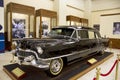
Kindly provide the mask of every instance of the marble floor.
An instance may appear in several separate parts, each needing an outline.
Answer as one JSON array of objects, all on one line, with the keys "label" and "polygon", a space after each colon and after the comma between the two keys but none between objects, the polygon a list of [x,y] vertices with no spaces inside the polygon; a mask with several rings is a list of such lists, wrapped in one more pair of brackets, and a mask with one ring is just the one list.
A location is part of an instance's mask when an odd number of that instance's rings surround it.
[{"label": "marble floor", "polygon": [[[114,56],[109,59],[100,65],[96,67],[99,68],[101,68],[100,72],[103,74],[105,74],[110,70],[114,63],[117,58],[117,54],[120,54],[120,49],[110,49],[112,50],[108,49],[105,51],[110,51],[114,53]],[[92,70],[87,73],[83,76],[76,80],[93,80],[93,79],[96,75],[96,68]],[[115,80],[115,68],[114,68],[110,75],[106,76],[107,77],[100,76],[99,80]],[[119,65],[118,78],[117,80],[120,80],[120,67]],[[120,63],[119,62],[119,64],[120,64]]]},{"label": "marble floor", "polygon": [[[10,52],[6,52],[4,53],[0,53],[0,80],[11,80],[11,79],[3,70],[3,65],[12,64],[10,62],[12,59],[12,53]],[[113,54],[115,55],[100,65],[95,67],[101,68],[100,72],[104,74],[108,72],[114,63],[117,58],[117,54],[120,54],[120,49],[111,49],[111,52],[115,53]],[[93,80],[94,76],[95,78],[96,72],[96,68],[94,68],[94,69],[86,73],[86,74],[76,80]],[[114,69],[111,74],[106,77],[103,77],[101,75],[99,80],[115,80],[115,69]],[[120,70],[120,65],[119,67],[119,71],[118,74],[119,72],[118,76],[118,80],[120,79],[120,72],[119,74]],[[110,49],[107,49],[107,51],[110,51]],[[17,60],[17,58],[14,59]]]}]

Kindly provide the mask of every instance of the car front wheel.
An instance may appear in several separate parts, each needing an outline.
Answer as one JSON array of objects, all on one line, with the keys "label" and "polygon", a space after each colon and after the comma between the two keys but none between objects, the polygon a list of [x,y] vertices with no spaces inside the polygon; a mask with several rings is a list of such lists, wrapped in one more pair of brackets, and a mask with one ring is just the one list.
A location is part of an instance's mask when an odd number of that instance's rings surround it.
[{"label": "car front wheel", "polygon": [[60,74],[61,70],[62,72],[63,66],[63,59],[61,58],[57,58],[59,59],[55,59],[51,60],[49,68],[50,69],[46,72],[49,73],[50,76],[58,76],[56,75]]}]

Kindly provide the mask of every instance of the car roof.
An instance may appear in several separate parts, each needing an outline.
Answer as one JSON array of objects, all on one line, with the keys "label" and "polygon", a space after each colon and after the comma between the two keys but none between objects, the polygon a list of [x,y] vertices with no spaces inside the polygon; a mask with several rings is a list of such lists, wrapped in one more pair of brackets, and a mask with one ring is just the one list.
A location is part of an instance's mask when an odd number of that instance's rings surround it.
[{"label": "car roof", "polygon": [[64,28],[77,29],[86,29],[93,30],[97,30],[95,29],[90,27],[84,26],[57,26],[54,28]]}]

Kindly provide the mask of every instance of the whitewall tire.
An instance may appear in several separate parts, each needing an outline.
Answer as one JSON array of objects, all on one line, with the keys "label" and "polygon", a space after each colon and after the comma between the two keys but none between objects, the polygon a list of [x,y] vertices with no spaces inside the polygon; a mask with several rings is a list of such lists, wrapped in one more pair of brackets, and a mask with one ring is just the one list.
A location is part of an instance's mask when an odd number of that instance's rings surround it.
[{"label": "whitewall tire", "polygon": [[61,72],[63,68],[63,63],[64,65],[63,60],[62,58],[57,58],[59,59],[55,59],[51,60],[49,68],[49,70],[47,70],[47,73],[51,76],[56,76],[61,73]]}]

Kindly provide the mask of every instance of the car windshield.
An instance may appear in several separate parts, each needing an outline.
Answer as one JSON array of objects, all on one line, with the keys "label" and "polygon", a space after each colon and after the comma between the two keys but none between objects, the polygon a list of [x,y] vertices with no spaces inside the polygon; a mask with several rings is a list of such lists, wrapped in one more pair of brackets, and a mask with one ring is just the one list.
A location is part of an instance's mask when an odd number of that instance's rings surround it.
[{"label": "car windshield", "polygon": [[66,28],[53,28],[50,33],[51,36],[66,36],[71,37],[72,33],[73,33],[74,29]]}]

